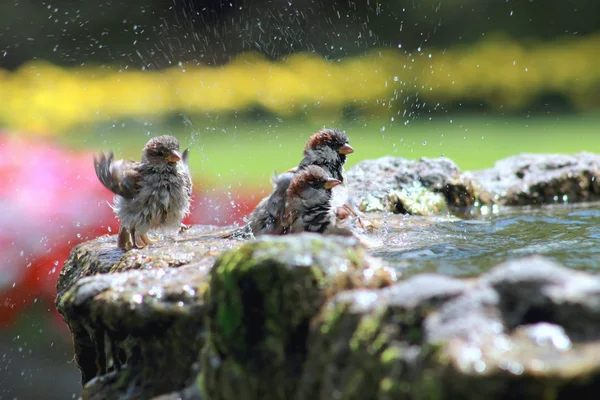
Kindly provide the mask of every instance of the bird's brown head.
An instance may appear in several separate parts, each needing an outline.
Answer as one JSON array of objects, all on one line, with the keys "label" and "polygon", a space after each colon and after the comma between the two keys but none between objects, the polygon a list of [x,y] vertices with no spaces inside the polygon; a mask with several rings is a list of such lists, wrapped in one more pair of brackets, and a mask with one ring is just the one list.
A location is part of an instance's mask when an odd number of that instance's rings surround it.
[{"label": "bird's brown head", "polygon": [[143,151],[142,157],[142,161],[154,164],[169,163],[175,163],[181,160],[180,148],[178,140],[174,137],[169,135],[163,135],[151,139],[146,145]]},{"label": "bird's brown head", "polygon": [[314,151],[326,146],[332,149],[342,155],[347,155],[353,153],[354,149],[349,144],[349,139],[345,133],[336,129],[324,128],[310,137],[307,142],[305,148],[305,155],[309,149]]},{"label": "bird's brown head", "polygon": [[342,183],[341,181],[330,177],[322,168],[315,165],[310,165],[295,174],[291,182],[287,192],[289,197],[301,197],[299,198],[309,197],[316,192],[329,191],[334,187]]}]

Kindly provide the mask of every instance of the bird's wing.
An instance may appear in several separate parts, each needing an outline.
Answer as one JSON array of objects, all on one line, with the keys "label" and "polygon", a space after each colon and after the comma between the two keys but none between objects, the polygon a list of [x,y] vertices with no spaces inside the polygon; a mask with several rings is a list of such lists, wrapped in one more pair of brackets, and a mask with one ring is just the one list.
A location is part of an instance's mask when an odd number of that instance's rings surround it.
[{"label": "bird's wing", "polygon": [[286,219],[291,217],[286,216],[287,192],[294,174],[295,173],[289,171],[273,177],[272,182],[274,185],[273,190],[267,201],[266,207],[273,225],[272,229],[275,234],[280,234],[285,233],[288,228],[290,223],[291,222]]},{"label": "bird's wing", "polygon": [[97,177],[103,185],[114,193],[128,199],[134,198],[138,191],[141,178],[140,173],[140,167],[141,163],[133,161],[118,160],[114,161],[114,154],[109,151],[108,156],[102,153],[94,158],[94,164]]},{"label": "bird's wing", "polygon": [[293,233],[292,232],[292,228],[296,219],[296,215],[290,207],[286,207],[284,212],[282,215],[282,217],[279,222],[279,226],[282,233],[283,234]]}]

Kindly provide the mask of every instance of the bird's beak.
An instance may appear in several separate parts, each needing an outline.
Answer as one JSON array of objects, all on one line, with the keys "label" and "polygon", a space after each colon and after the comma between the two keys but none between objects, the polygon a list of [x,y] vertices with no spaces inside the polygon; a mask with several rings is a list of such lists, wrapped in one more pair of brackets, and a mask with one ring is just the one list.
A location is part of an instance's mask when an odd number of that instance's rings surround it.
[{"label": "bird's beak", "polygon": [[324,187],[327,189],[331,189],[336,186],[342,183],[340,180],[334,179],[330,178],[332,179],[329,179],[325,182]]},{"label": "bird's beak", "polygon": [[166,160],[173,163],[177,162],[181,160],[181,156],[179,152],[178,151],[174,151],[167,156],[166,155]]},{"label": "bird's beak", "polygon": [[354,149],[348,144],[344,144],[343,146],[338,149],[339,154],[345,155],[350,154],[354,152]]}]

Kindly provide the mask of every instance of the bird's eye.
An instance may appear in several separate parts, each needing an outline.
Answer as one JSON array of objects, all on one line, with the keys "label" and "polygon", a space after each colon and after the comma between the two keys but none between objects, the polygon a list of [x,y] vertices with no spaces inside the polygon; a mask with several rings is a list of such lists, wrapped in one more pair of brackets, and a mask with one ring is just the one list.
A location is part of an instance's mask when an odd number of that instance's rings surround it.
[{"label": "bird's eye", "polygon": [[158,151],[156,152],[157,156],[161,157],[165,157],[163,156],[165,155],[163,151]]}]

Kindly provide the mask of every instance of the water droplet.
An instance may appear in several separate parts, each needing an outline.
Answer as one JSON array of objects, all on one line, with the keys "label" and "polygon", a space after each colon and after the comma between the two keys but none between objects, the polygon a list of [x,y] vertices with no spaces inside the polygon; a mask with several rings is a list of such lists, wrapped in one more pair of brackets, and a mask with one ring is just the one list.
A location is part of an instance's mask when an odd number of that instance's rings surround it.
[{"label": "water droplet", "polygon": [[143,300],[143,296],[140,294],[134,294],[132,297],[132,301],[137,304],[141,304]]}]

